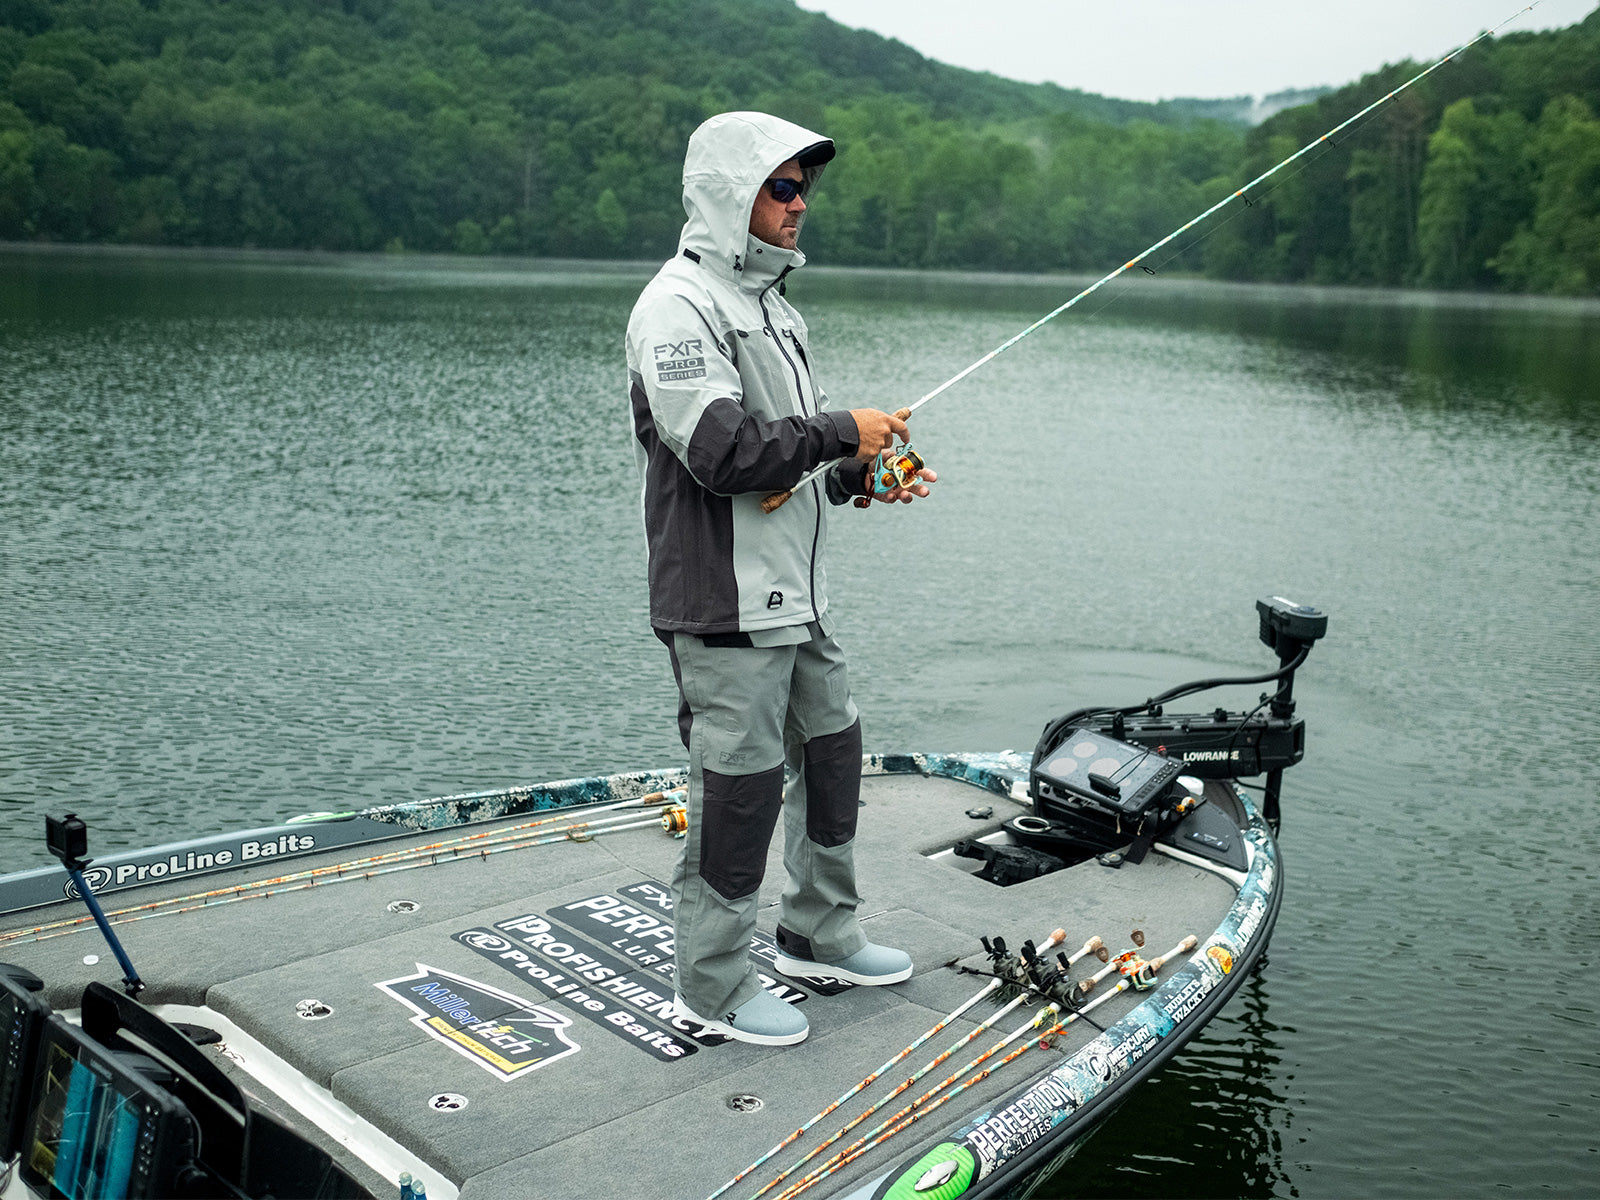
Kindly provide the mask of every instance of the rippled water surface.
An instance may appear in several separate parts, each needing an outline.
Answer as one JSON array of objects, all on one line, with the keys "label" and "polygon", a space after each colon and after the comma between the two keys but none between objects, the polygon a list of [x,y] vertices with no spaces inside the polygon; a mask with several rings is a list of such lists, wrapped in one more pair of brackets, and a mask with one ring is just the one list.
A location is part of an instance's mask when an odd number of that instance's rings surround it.
[{"label": "rippled water surface", "polygon": [[[943,477],[937,500],[904,510],[834,513],[831,590],[872,749],[1029,749],[1045,718],[1083,702],[1128,703],[1195,676],[1265,670],[1252,601],[1268,591],[1316,602],[1332,616],[1295,692],[1311,729],[1308,759],[1286,778],[1287,897],[1267,970],[1048,1184],[1049,1195],[1584,1195],[1600,1176],[1600,994],[1592,925],[1600,900],[1593,766],[1600,744],[1600,308],[1571,304],[1141,283],[1101,311],[1101,292],[918,413],[915,440]],[[89,819],[97,851],[270,822],[293,814],[677,762],[671,674],[649,630],[619,339],[647,268],[0,252],[0,872],[39,865],[41,814],[73,807]],[[919,396],[1072,294],[1073,282],[808,270],[793,284],[835,403],[897,407]]]}]

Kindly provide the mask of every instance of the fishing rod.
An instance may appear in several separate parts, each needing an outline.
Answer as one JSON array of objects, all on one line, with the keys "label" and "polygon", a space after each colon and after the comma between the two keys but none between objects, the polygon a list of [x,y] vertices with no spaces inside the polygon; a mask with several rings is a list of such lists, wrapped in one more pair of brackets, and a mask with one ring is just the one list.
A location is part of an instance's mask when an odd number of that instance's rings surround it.
[{"label": "fishing rod", "polygon": [[[782,1193],[776,1200],[792,1200],[818,1181],[879,1145],[967,1089],[982,1082],[1035,1045],[1045,1048],[1053,1038],[1077,1019],[1130,987],[1143,990],[1130,973],[1110,991],[1068,1014],[1036,1039],[1031,1038],[991,1067],[985,1067],[926,1105],[922,1103],[939,1093],[970,1068],[980,1065],[997,1051],[1060,1011],[1060,1004],[1051,1004],[1031,1021],[1020,1027],[984,1054],[902,1109]],[[1147,961],[1137,960],[1148,970],[1150,981],[1173,957],[1197,947],[1198,939],[1191,934],[1165,955]]]},{"label": "fishing rod", "polygon": [[[686,811],[682,808],[667,808],[662,814],[596,828],[586,828],[581,834],[576,831],[557,831],[529,839],[519,838],[506,839],[505,844],[487,843],[470,851],[472,856],[482,859],[495,854],[569,841],[588,841],[603,835],[657,826],[674,835],[687,829]],[[288,886],[275,886],[259,891],[244,891],[175,910],[169,913],[153,912],[125,917],[118,923],[166,915],[176,915],[240,901],[268,898],[276,894],[359,880],[369,880],[383,875],[435,865],[442,861],[459,861],[459,854],[443,859],[434,854],[426,858],[406,861],[358,872],[310,879]],[[35,937],[36,941],[62,936],[70,930]],[[265,881],[274,885],[278,881]]]},{"label": "fishing rod", "polygon": [[886,1104],[909,1088],[929,1072],[934,1070],[962,1048],[980,1036],[1002,1018],[1030,999],[1030,992],[1024,992],[1011,1000],[967,1034],[947,1048],[900,1083],[886,1095],[878,1100],[765,1184],[747,1199],[757,1200]]},{"label": "fishing rod", "polygon": [[[162,915],[175,914],[224,903],[351,878],[370,878],[402,867],[434,865],[447,853],[448,861],[468,855],[481,856],[504,849],[520,849],[564,840],[585,841],[601,834],[661,823],[670,833],[682,828],[683,805],[672,802],[682,795],[682,788],[619,801],[583,811],[590,820],[572,821],[570,811],[512,825],[267,878],[183,896],[169,897],[114,910],[106,915],[115,924]],[[87,927],[89,917],[77,917],[0,933],[0,945],[18,940],[46,941]],[[526,831],[564,821],[570,822],[546,837],[526,841]],[[661,804],[661,815],[637,820],[637,814],[615,810]]]},{"label": "fishing rod", "polygon": [[[819,1121],[825,1118],[877,1080],[888,1070],[977,1004],[1005,985],[1006,977],[997,975],[991,982],[917,1038],[892,1058],[880,1066],[711,1194],[706,1200],[714,1200],[800,1137]],[[1065,941],[1066,935],[1064,929],[1056,929],[1035,953],[1049,950]],[[1071,961],[1094,951],[1104,943],[1097,936],[1090,939]],[[1002,948],[998,955],[991,953],[991,958],[999,959],[1006,956]],[[1011,964],[1016,965],[1021,961],[1012,957]]]},{"label": "fishing rod", "polygon": [[[1530,4],[1456,49],[1281,161],[1084,289],[1064,303],[1010,338],[894,415],[899,420],[907,420],[915,411],[969,376],[1074,306],[1237,199],[1252,204],[1246,193],[1311,151],[1331,141],[1335,136],[1458,56],[1537,7],[1544,0],[1534,0]],[[832,461],[820,465],[804,475],[787,490],[772,493],[761,501],[761,510],[770,514],[784,503],[802,486],[834,466]],[[874,472],[880,473],[890,451],[874,460]],[[880,494],[889,489],[876,487],[880,475],[874,474],[874,492]],[[911,449],[908,441],[903,449]]]},{"label": "fishing rod", "polygon": [[[779,1184],[847,1133],[993,1026],[1002,1018],[1036,994],[1038,990],[1030,987],[997,1011],[965,1036],[954,1043],[767,1183],[747,1199],[755,1200]],[[1082,984],[1069,984],[1061,978],[1062,995],[1040,1015],[1059,1010],[1063,1005],[1086,1012],[1091,1005],[1079,1005],[1081,996],[1094,988],[1099,981],[1118,968],[1117,963],[1126,958],[1124,953]],[[1110,959],[1102,940],[1095,938],[1088,942],[1069,962],[1074,962],[1091,953]],[[951,1076],[956,1078],[987,1058],[1018,1035],[1013,1034]],[[941,1083],[922,1098],[932,1095],[945,1085]],[[788,1195],[797,1185],[792,1186],[781,1195]]]}]

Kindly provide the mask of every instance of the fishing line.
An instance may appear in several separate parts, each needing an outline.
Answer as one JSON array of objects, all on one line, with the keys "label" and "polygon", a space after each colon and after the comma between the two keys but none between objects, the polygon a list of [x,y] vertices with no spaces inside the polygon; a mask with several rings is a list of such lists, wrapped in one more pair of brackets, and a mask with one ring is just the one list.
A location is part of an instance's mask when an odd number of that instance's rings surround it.
[{"label": "fishing line", "polygon": [[[1320,139],[1314,145],[1320,147],[1319,151],[1306,159],[1287,174],[1275,179],[1267,188],[1252,195],[1239,195],[1244,204],[1223,217],[1191,241],[1175,249],[1153,266],[1140,265],[1144,273],[1152,277],[1160,275],[1169,264],[1197,249],[1211,238],[1265,203],[1299,177],[1338,151],[1347,150],[1371,130],[1378,128],[1376,111],[1367,111],[1363,117],[1360,113],[1346,125],[1344,140],[1335,141],[1330,135],[1324,147]],[[1139,280],[1131,278],[1118,289],[1109,294],[1103,303],[1084,314],[1083,322],[1091,321],[1138,286]],[[1448,61],[1474,43],[1468,43],[1442,61]]]},{"label": "fishing line", "polygon": [[[1287,174],[1274,180],[1268,187],[1252,196],[1242,196],[1243,205],[1225,216],[1185,245],[1176,249],[1153,267],[1144,267],[1145,274],[1158,276],[1167,265],[1199,247],[1216,234],[1228,228],[1235,221],[1249,214],[1252,209],[1260,207],[1279,191],[1338,151],[1349,149],[1367,132],[1377,128],[1377,113],[1369,113],[1359,124],[1350,127],[1342,141],[1328,140],[1327,145]],[[1091,319],[1135,287],[1138,282],[1135,278],[1086,316],[1085,320]]]},{"label": "fishing line", "polygon": [[[1236,199],[1246,200],[1249,207],[1257,202],[1248,192],[1317,149],[1340,144],[1334,138],[1475,45],[1493,36],[1508,24],[1536,8],[1544,0],[1535,0],[1493,27],[1482,32],[1293,153],[1099,279],[897,413],[903,420],[1074,306],[1180,238]],[[784,504],[798,489],[834,466],[831,460],[802,475],[790,488],[766,496],[760,505],[768,514]]]}]

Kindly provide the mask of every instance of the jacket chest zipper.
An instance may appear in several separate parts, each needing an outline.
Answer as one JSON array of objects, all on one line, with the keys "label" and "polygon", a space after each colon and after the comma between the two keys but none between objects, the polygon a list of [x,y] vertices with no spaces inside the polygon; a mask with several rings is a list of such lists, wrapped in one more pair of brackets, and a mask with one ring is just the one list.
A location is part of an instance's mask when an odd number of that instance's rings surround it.
[{"label": "jacket chest zipper", "polygon": [[[757,297],[762,312],[765,329],[789,367],[795,379],[797,395],[803,416],[811,415],[805,399],[805,386],[798,367],[785,348],[778,333],[774,327],[763,297]],[[817,609],[815,584],[817,548],[819,542],[822,510],[822,499],[817,480],[813,479],[810,484],[816,506],[816,513],[811,551],[808,566],[808,588],[814,620],[820,621],[820,614]]]}]

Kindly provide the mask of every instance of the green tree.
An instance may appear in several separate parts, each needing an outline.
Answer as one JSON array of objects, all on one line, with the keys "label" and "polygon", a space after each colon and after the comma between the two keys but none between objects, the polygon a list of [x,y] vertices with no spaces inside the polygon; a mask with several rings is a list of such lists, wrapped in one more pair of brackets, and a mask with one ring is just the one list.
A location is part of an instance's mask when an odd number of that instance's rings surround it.
[{"label": "green tree", "polygon": [[1417,238],[1421,281],[1437,287],[1492,286],[1496,277],[1488,262],[1510,237],[1532,198],[1527,152],[1528,125],[1517,112],[1482,113],[1470,96],[1450,105],[1429,141],[1428,160],[1422,179]]},{"label": "green tree", "polygon": [[1600,123],[1586,104],[1574,96],[1560,96],[1550,102],[1540,118],[1531,152],[1536,198],[1533,216],[1515,232],[1493,264],[1515,287],[1573,295],[1600,293]]},{"label": "green tree", "polygon": [[594,205],[594,215],[608,249],[619,249],[626,234],[628,223],[628,216],[616,194],[610,187],[601,192]]},{"label": "green tree", "polygon": [[458,253],[470,255],[486,255],[490,249],[489,239],[481,225],[468,217],[458,222],[453,229],[452,240],[452,248]]}]

